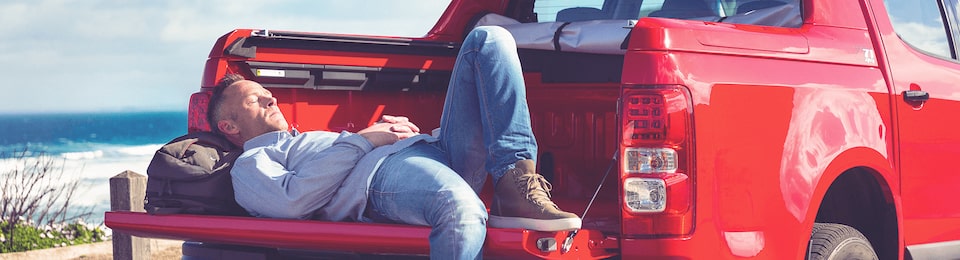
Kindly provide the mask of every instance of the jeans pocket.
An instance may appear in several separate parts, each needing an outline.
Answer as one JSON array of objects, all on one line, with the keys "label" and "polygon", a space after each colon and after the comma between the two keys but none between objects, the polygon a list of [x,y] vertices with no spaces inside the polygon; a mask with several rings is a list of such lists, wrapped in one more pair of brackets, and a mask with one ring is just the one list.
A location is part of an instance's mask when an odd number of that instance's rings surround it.
[{"label": "jeans pocket", "polygon": [[373,221],[380,223],[399,223],[396,217],[397,208],[395,203],[393,203],[395,193],[389,193],[372,190],[370,196],[368,199],[367,212],[365,215]]}]

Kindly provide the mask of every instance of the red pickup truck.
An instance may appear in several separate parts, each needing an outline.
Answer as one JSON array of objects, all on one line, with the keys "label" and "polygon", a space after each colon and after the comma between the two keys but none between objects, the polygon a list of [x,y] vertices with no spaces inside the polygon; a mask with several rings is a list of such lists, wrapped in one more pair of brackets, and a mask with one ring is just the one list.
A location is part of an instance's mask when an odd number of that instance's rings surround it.
[{"label": "red pickup truck", "polygon": [[[535,131],[540,147],[538,170],[554,184],[553,199],[563,209],[583,214],[583,225],[567,248],[562,244],[571,233],[489,228],[484,253],[486,258],[769,259],[956,259],[960,255],[960,172],[948,163],[960,155],[960,125],[952,117],[960,114],[960,3],[955,0],[605,0],[585,1],[515,0],[452,0],[435,26],[421,39],[246,29],[235,30],[218,39],[208,57],[199,92],[190,97],[190,131],[207,130],[203,112],[210,88],[227,73],[240,73],[265,85],[278,97],[282,111],[299,130],[359,130],[384,114],[407,115],[424,129],[436,128],[454,59],[465,33],[479,25],[503,25],[517,38]],[[423,256],[428,252],[428,227],[400,225],[193,215],[159,215],[114,211],[105,213],[105,224],[116,231],[147,237],[184,239],[184,257],[225,257],[227,251],[264,257],[404,255]],[[490,202],[489,188],[481,197]]]}]

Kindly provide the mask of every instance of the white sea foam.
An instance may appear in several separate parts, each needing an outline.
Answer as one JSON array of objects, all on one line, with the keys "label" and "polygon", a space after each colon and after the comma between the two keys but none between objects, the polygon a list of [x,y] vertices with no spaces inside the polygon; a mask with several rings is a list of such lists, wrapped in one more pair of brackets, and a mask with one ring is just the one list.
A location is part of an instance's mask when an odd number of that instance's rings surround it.
[{"label": "white sea foam", "polygon": [[154,154],[163,144],[148,144],[150,145],[131,146],[121,147],[115,150],[121,155],[138,156],[153,156]]},{"label": "white sea foam", "polygon": [[69,152],[61,154],[61,157],[70,160],[80,160],[93,159],[103,157],[104,153],[102,150],[97,150],[95,151],[73,152]]},{"label": "white sea foam", "polygon": [[113,145],[95,145],[96,150],[83,151],[77,152],[67,152],[60,155],[63,158],[69,160],[84,160],[100,158],[114,159],[115,158],[122,158],[134,156],[151,156],[164,144],[148,144],[146,145],[127,146]]}]

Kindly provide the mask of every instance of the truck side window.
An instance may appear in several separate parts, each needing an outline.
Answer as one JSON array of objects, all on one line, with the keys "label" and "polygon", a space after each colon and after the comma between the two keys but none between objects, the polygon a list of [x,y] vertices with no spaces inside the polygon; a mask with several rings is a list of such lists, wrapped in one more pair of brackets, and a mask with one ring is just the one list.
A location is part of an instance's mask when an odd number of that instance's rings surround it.
[{"label": "truck side window", "polygon": [[758,25],[796,28],[802,25],[801,0],[537,0],[533,5],[539,22],[572,22],[596,20],[632,20],[644,17],[654,17]]},{"label": "truck side window", "polygon": [[902,40],[914,48],[934,55],[946,58],[956,58],[952,53],[949,41],[947,29],[944,24],[944,18],[938,3],[934,0],[885,0],[884,2],[889,16],[895,31]]},{"label": "truck side window", "polygon": [[538,22],[566,22],[609,19],[613,19],[609,13],[603,10],[604,0],[539,0],[535,2],[534,11],[537,14]]}]

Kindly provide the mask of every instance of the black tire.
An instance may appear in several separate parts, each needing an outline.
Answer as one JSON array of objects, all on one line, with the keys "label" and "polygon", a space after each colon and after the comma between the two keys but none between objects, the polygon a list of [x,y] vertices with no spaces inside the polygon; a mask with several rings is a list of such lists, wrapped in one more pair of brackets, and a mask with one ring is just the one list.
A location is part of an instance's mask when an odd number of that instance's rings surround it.
[{"label": "black tire", "polygon": [[866,260],[879,259],[871,244],[862,233],[852,227],[843,224],[827,223],[815,223],[810,237],[806,259],[825,260],[833,260],[864,259]]}]

